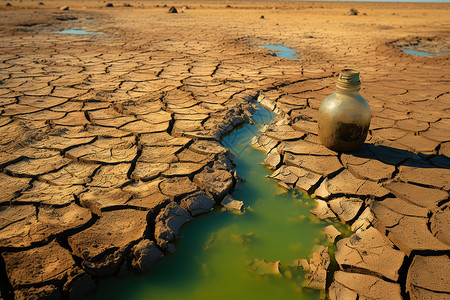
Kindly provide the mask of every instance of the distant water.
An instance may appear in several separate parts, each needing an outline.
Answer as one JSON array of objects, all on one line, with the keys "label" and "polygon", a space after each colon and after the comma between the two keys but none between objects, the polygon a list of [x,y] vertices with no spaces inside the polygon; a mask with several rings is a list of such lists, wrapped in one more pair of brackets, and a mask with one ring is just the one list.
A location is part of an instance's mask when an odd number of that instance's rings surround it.
[{"label": "distant water", "polygon": [[263,47],[264,47],[275,52],[275,55],[278,57],[286,58],[287,59],[300,60],[300,58],[295,56],[294,57],[295,50],[288,48],[284,46],[278,45],[263,45]]},{"label": "distant water", "polygon": [[429,56],[433,56],[446,54],[449,52],[433,53],[422,51],[420,51],[408,49],[402,49],[403,52],[412,55],[424,57]]},{"label": "distant water", "polygon": [[98,32],[92,32],[81,29],[73,28],[71,29],[58,31],[55,33],[68,34],[85,35],[95,35],[102,34],[104,33]]}]

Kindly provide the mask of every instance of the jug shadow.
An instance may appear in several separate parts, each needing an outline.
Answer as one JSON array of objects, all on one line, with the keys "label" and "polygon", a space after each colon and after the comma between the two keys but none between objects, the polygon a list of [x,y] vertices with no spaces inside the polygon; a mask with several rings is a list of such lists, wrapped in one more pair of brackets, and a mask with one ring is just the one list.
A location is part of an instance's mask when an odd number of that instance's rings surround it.
[{"label": "jug shadow", "polygon": [[374,159],[390,165],[399,166],[405,166],[417,168],[421,168],[450,169],[450,158],[444,155],[420,155],[410,151],[383,145],[376,145],[368,143],[364,143],[357,151],[346,153],[356,157],[370,159]]}]

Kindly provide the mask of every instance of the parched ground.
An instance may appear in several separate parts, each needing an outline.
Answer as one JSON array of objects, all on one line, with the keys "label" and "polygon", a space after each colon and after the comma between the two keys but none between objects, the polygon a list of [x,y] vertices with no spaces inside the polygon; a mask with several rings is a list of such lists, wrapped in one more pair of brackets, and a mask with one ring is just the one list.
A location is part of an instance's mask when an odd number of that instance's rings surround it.
[{"label": "parched ground", "polygon": [[[449,54],[432,57],[415,57],[400,51],[403,46],[436,53],[450,51],[450,6],[446,4],[260,2],[236,3],[201,2],[179,3],[131,2],[130,8],[117,1],[112,8],[101,2],[70,2],[69,10],[58,9],[68,3],[45,1],[1,2],[0,21],[0,298],[11,299],[83,297],[95,289],[95,280],[129,270],[146,271],[164,254],[175,251],[173,243],[181,226],[198,214],[209,210],[232,192],[237,179],[231,168],[228,150],[219,144],[221,136],[250,118],[256,100],[280,114],[255,143],[268,152],[267,164],[275,169],[274,177],[287,187],[297,187],[315,195],[324,216],[337,217],[352,224],[355,235],[339,241],[336,255],[341,271],[336,272],[330,288],[330,299],[378,299],[450,297],[449,272],[450,113]],[[333,92],[337,74],[344,66],[360,69],[363,88],[361,92],[371,105],[373,118],[367,143],[359,152],[348,154],[333,153],[318,144],[316,118],[320,101]],[[299,61],[277,58],[260,44],[282,44],[298,51]],[[64,35],[54,31],[72,28],[103,32],[98,35]],[[175,3],[179,14],[169,14],[168,9]],[[358,16],[347,15],[351,7],[359,10]]]}]

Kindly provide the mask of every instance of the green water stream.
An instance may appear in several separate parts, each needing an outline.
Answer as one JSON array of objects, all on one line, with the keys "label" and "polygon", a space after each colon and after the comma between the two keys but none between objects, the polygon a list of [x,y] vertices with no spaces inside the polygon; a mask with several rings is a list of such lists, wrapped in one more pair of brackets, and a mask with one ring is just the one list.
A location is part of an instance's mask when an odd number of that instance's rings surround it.
[{"label": "green water stream", "polygon": [[[194,300],[211,299],[319,299],[321,292],[300,287],[305,274],[289,266],[294,259],[307,258],[317,244],[327,244],[326,239],[321,232],[329,223],[315,219],[309,212],[313,199],[296,191],[286,192],[279,188],[274,180],[265,177],[271,173],[261,165],[266,155],[249,147],[250,139],[258,133],[259,126],[248,124],[232,132],[221,142],[235,154],[236,171],[240,177],[246,180],[234,194],[235,198],[245,202],[245,213],[241,215],[218,210],[202,216],[184,226],[181,231],[181,237],[176,243],[177,250],[175,254],[164,258],[146,276],[129,275],[124,279],[113,279],[101,281],[96,294],[90,299],[190,299]],[[257,270],[264,270],[266,266],[255,267],[255,259],[270,262],[280,261],[281,274],[260,275]],[[265,109],[259,109],[252,119],[261,124],[267,124],[274,115]]]}]

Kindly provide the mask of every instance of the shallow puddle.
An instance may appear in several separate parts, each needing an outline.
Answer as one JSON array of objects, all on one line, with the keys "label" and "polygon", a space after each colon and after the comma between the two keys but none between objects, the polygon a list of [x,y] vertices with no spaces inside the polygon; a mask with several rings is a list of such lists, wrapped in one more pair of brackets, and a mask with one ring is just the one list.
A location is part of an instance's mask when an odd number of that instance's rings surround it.
[{"label": "shallow puddle", "polygon": [[449,52],[433,53],[422,51],[420,51],[408,49],[402,49],[403,52],[412,55],[424,57],[429,56],[433,56],[446,54]]},{"label": "shallow puddle", "polygon": [[[188,299],[194,300],[229,299],[319,299],[321,292],[301,287],[305,273],[298,268],[291,267],[293,260],[308,257],[316,244],[328,244],[321,232],[329,223],[314,218],[309,212],[313,200],[297,191],[285,192],[277,186],[275,181],[265,177],[271,173],[260,164],[267,155],[250,147],[250,141],[259,131],[259,125],[246,124],[225,137],[222,142],[235,156],[236,171],[240,177],[247,180],[233,193],[236,199],[244,201],[246,209],[243,215],[218,210],[202,216],[184,226],[181,231],[181,237],[176,243],[177,250],[174,255],[162,259],[148,274],[141,276],[128,274],[125,279],[111,279],[99,282],[99,289],[91,299]],[[275,114],[264,109],[260,109],[253,115],[253,122],[267,125]],[[261,261],[271,262],[281,261],[279,274],[273,274],[274,266]],[[333,224],[341,230],[345,230],[344,225]]]},{"label": "shallow puddle", "polygon": [[278,45],[264,45],[262,46],[270,50],[274,51],[275,55],[278,57],[286,58],[287,59],[299,60],[301,59],[293,54],[297,51],[291,49],[284,46]]},{"label": "shallow puddle", "polygon": [[72,29],[57,31],[56,32],[56,33],[67,34],[86,35],[93,35],[104,34],[101,32],[92,32],[81,29],[73,28]]}]

